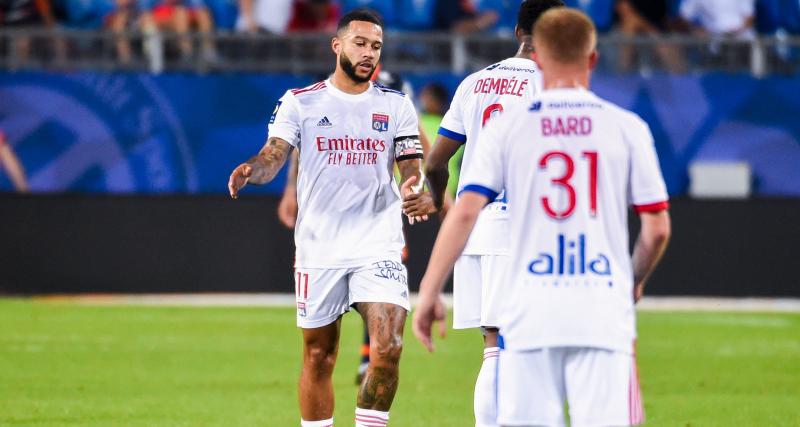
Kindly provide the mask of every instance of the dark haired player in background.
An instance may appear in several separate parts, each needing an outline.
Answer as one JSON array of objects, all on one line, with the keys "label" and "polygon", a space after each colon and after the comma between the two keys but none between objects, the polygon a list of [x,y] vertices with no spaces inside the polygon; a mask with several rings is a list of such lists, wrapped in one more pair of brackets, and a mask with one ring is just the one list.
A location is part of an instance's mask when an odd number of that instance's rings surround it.
[{"label": "dark haired player in background", "polygon": [[[332,78],[304,88],[288,91],[281,99],[270,121],[268,141],[259,154],[234,170],[228,183],[232,198],[248,183],[263,184],[274,178],[295,147],[299,149],[297,192],[299,210],[295,229],[297,324],[302,330],[304,346],[303,366],[299,387],[301,425],[305,427],[328,427],[333,425],[334,399],[332,376],[338,350],[342,315],[354,306],[367,323],[370,337],[370,365],[360,389],[355,415],[356,426],[380,427],[388,424],[389,412],[397,387],[404,323],[409,309],[407,275],[401,256],[403,246],[401,196],[405,198],[417,190],[411,187],[420,181],[423,152],[419,139],[418,120],[412,103],[403,93],[371,84],[370,79],[379,61],[383,43],[382,20],[372,11],[356,10],[342,17],[331,45],[338,59]],[[399,190],[391,170],[396,162],[404,184]],[[409,223],[427,218],[409,216]]]}]

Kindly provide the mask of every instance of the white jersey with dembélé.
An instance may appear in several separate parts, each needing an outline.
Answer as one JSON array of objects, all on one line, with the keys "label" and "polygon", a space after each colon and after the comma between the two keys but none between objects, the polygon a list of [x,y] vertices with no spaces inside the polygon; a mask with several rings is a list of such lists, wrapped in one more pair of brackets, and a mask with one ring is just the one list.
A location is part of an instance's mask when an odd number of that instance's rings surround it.
[{"label": "white jersey with demb\u00e9l\u00e9", "polygon": [[[489,120],[516,103],[527,102],[538,92],[541,85],[540,71],[532,60],[520,58],[509,58],[470,75],[459,85],[450,106],[440,125],[439,134],[466,144],[464,151],[458,188],[459,194],[463,187],[463,174],[470,166],[475,154],[479,134]],[[507,205],[502,193],[495,202],[487,206],[481,213],[463,253],[467,255],[503,255],[508,253],[508,244],[506,240],[508,229]]]},{"label": "white jersey with demb\u00e9l\u00e9", "polygon": [[358,95],[347,94],[334,87],[330,79],[305,88],[287,91],[278,103],[269,124],[269,137],[281,138],[300,150],[297,184],[298,214],[295,231],[296,267],[311,268],[342,268],[362,266],[373,261],[401,254],[404,243],[402,231],[401,197],[393,172],[394,161],[423,157],[418,135],[418,119],[412,103],[403,93],[371,83],[369,89]]},{"label": "white jersey with demb\u00e9l\u00e9", "polygon": [[476,191],[492,199],[505,188],[510,207],[510,264],[502,278],[498,292],[499,327],[507,349],[516,350],[567,346],[600,348],[630,353],[635,336],[635,314],[633,296],[633,274],[628,244],[628,206],[633,205],[637,212],[664,210],[668,205],[668,197],[649,128],[638,116],[601,99],[586,89],[556,89],[544,91],[528,104],[507,110],[481,133],[474,158],[462,179],[467,184],[464,191]]}]

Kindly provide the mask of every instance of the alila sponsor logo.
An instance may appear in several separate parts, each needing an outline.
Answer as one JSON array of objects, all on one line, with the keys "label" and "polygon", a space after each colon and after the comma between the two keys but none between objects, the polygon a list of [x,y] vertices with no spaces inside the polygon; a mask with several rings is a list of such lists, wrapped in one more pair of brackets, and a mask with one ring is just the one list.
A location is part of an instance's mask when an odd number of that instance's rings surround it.
[{"label": "alila sponsor logo", "polygon": [[316,136],[315,141],[318,152],[326,152],[328,156],[328,164],[333,165],[372,165],[377,164],[378,153],[386,151],[387,145],[385,140],[374,138],[357,138],[346,135],[341,138],[334,138],[322,136]]},{"label": "alila sponsor logo", "polygon": [[608,257],[600,252],[590,257],[587,253],[587,240],[585,234],[581,233],[576,240],[567,239],[564,234],[557,234],[557,247],[555,253],[541,253],[528,264],[528,271],[532,274],[539,276],[583,276],[588,275],[611,276],[611,266]]}]

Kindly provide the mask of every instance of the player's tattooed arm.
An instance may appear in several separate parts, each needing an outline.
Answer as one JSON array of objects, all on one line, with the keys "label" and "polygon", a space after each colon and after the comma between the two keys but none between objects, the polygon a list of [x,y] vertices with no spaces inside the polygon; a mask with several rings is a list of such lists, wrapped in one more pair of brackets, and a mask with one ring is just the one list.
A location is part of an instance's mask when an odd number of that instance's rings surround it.
[{"label": "player's tattooed arm", "polygon": [[257,155],[237,167],[231,174],[228,185],[230,194],[233,199],[238,198],[238,191],[249,183],[254,184],[263,184],[271,181],[275,177],[286,161],[293,148],[289,143],[284,140],[279,138],[271,137]]}]

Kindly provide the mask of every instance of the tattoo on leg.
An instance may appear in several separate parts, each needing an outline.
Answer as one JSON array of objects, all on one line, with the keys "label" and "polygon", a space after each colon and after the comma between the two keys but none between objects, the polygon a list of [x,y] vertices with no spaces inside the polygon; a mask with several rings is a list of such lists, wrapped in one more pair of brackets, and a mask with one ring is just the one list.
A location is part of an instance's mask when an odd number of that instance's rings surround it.
[{"label": "tattoo on leg", "polygon": [[398,383],[398,372],[397,368],[371,367],[361,386],[358,401],[358,407],[364,409],[373,409],[381,411],[388,411],[390,407],[397,389]]},{"label": "tattoo on leg", "polygon": [[402,349],[402,334],[407,312],[401,307],[390,304],[378,303],[360,303],[357,308],[362,315],[368,327],[371,340],[371,353],[369,369],[359,391],[358,402],[358,408],[386,411],[390,408],[398,386],[399,360]]}]

